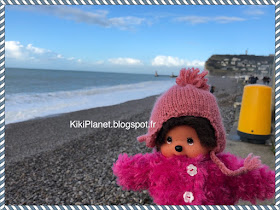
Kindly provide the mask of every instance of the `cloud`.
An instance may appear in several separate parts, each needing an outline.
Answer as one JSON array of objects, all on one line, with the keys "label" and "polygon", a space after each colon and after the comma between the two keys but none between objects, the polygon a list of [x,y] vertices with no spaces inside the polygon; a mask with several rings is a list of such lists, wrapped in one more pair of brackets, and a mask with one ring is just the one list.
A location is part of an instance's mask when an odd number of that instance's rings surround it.
[{"label": "cloud", "polygon": [[176,21],[183,22],[188,22],[192,24],[196,24],[209,22],[209,18],[208,17],[196,16],[183,16],[185,17],[181,17],[175,18]]},{"label": "cloud", "polygon": [[195,67],[200,66],[204,66],[205,62],[197,60],[190,61],[185,59],[181,59],[177,57],[168,56],[164,56],[160,55],[158,56],[156,56],[152,61],[152,66],[158,66],[175,67],[183,67],[190,66]]},{"label": "cloud", "polygon": [[24,60],[26,62],[30,61],[35,62],[48,62],[51,60],[60,60],[81,62],[83,61],[80,59],[76,59],[73,57],[66,59],[63,55],[53,52],[50,50],[33,46],[32,44],[28,44],[25,46],[18,41],[6,41],[5,44],[5,53],[6,59],[10,60],[15,62]]},{"label": "cloud", "polygon": [[36,54],[42,54],[48,52],[48,50],[45,50],[45,49],[32,46],[32,44],[28,44],[26,48],[27,50],[32,52]]},{"label": "cloud", "polygon": [[67,58],[67,60],[71,61],[75,59],[74,57],[71,57]]},{"label": "cloud", "polygon": [[10,58],[19,59],[23,59],[25,57],[24,52],[24,46],[19,43],[21,42],[15,41],[6,41],[5,44],[5,56]]},{"label": "cloud", "polygon": [[265,14],[264,10],[265,6],[253,5],[251,6],[247,6],[243,13],[246,15],[253,16],[260,16]]},{"label": "cloud", "polygon": [[142,60],[126,57],[113,58],[104,60],[95,60],[85,61],[80,58],[62,55],[62,54],[54,52],[48,49],[41,48],[33,45],[32,43],[26,45],[22,44],[18,41],[5,41],[5,53],[7,64],[7,66],[12,67],[20,67],[24,66],[28,68],[29,67],[44,68],[51,68],[58,69],[56,68],[73,69],[79,69],[85,67],[91,69],[97,66],[110,66],[112,65],[124,67],[136,66],[143,65]]},{"label": "cloud", "polygon": [[103,60],[97,60],[99,61],[95,61],[93,64],[101,65],[105,63]]},{"label": "cloud", "polygon": [[148,25],[148,21],[144,18],[135,17],[131,16],[119,17],[114,17],[112,18],[108,17],[109,13],[107,10],[97,10],[93,12],[86,11],[72,6],[24,6],[18,9],[33,12],[37,12],[49,15],[56,16],[60,18],[74,21],[78,23],[84,23],[92,25],[96,25],[108,28],[115,27],[120,29],[127,30],[133,29],[134,26],[140,25],[146,22]]},{"label": "cloud", "polygon": [[60,59],[64,58],[60,53],[59,55],[58,53],[57,58],[62,58]]},{"label": "cloud", "polygon": [[226,23],[235,22],[245,21],[246,19],[238,17],[232,17],[222,16],[218,16],[220,17],[215,17],[214,20],[216,22],[224,24]]},{"label": "cloud", "polygon": [[120,65],[140,65],[143,63],[140,60],[131,58],[111,58],[113,59],[108,59],[109,62],[113,64]]},{"label": "cloud", "polygon": [[228,23],[241,21],[245,21],[246,19],[238,17],[224,16],[209,17],[207,16],[183,16],[181,17],[176,18],[173,20],[180,22],[186,22],[195,25],[195,24],[199,24],[211,22],[214,22],[223,24]]},{"label": "cloud", "polygon": [[124,17],[112,18],[108,19],[111,26],[118,27],[122,29],[130,29],[131,27],[136,25],[140,25],[146,21],[144,18],[140,18],[129,16],[128,17]]}]

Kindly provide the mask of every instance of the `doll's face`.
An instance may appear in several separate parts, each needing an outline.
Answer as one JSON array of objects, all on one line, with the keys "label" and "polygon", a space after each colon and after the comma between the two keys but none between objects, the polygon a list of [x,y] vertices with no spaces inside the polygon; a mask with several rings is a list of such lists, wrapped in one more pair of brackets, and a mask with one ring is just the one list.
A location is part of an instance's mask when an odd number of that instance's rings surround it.
[{"label": "doll's face", "polygon": [[188,157],[193,158],[198,156],[202,154],[204,155],[210,152],[210,149],[206,148],[201,145],[200,140],[196,132],[192,127],[184,125],[180,125],[182,126],[177,126],[168,131],[168,132],[165,137],[165,142],[160,148],[161,153],[166,157],[170,157],[176,155],[184,155]]}]

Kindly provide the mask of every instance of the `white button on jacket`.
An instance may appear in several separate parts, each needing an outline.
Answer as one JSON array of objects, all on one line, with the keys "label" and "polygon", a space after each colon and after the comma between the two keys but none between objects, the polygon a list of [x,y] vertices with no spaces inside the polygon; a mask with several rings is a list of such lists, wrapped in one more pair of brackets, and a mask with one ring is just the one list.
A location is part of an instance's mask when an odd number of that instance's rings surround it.
[{"label": "white button on jacket", "polygon": [[192,164],[191,164],[187,166],[187,173],[191,176],[193,176],[197,174],[197,167]]},{"label": "white button on jacket", "polygon": [[185,202],[187,203],[191,203],[194,199],[193,193],[192,192],[188,192],[188,191],[184,193],[183,197]]}]

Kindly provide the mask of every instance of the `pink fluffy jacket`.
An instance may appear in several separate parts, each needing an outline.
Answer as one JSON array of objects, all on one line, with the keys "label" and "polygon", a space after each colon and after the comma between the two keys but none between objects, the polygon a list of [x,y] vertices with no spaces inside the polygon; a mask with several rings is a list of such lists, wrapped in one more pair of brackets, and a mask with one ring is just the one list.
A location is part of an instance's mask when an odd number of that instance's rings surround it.
[{"label": "pink fluffy jacket", "polygon": [[[118,183],[123,189],[136,191],[148,189],[150,194],[153,198],[155,203],[159,205],[233,205],[240,199],[249,201],[255,205],[256,199],[263,200],[273,198],[275,190],[275,172],[271,170],[266,165],[262,165],[258,168],[243,174],[236,176],[226,176],[210,158],[209,155],[193,158],[189,158],[185,156],[176,156],[169,158],[164,157],[160,152],[152,152],[154,153],[140,154],[132,156],[125,154],[121,154],[113,167],[113,171],[117,178]],[[236,170],[244,165],[244,159],[241,159],[229,153],[221,153],[216,155],[229,169]]]}]

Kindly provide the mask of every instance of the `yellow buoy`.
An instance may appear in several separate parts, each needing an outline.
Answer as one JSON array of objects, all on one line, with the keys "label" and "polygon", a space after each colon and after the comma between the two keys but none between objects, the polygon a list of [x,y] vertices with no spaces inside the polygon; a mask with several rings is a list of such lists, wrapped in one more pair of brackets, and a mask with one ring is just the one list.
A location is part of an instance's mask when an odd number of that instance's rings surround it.
[{"label": "yellow buoy", "polygon": [[270,137],[271,131],[271,104],[272,88],[268,86],[262,85],[248,85],[244,87],[244,88],[239,119],[238,125],[237,132],[241,139],[247,141],[254,143],[264,143]]}]

